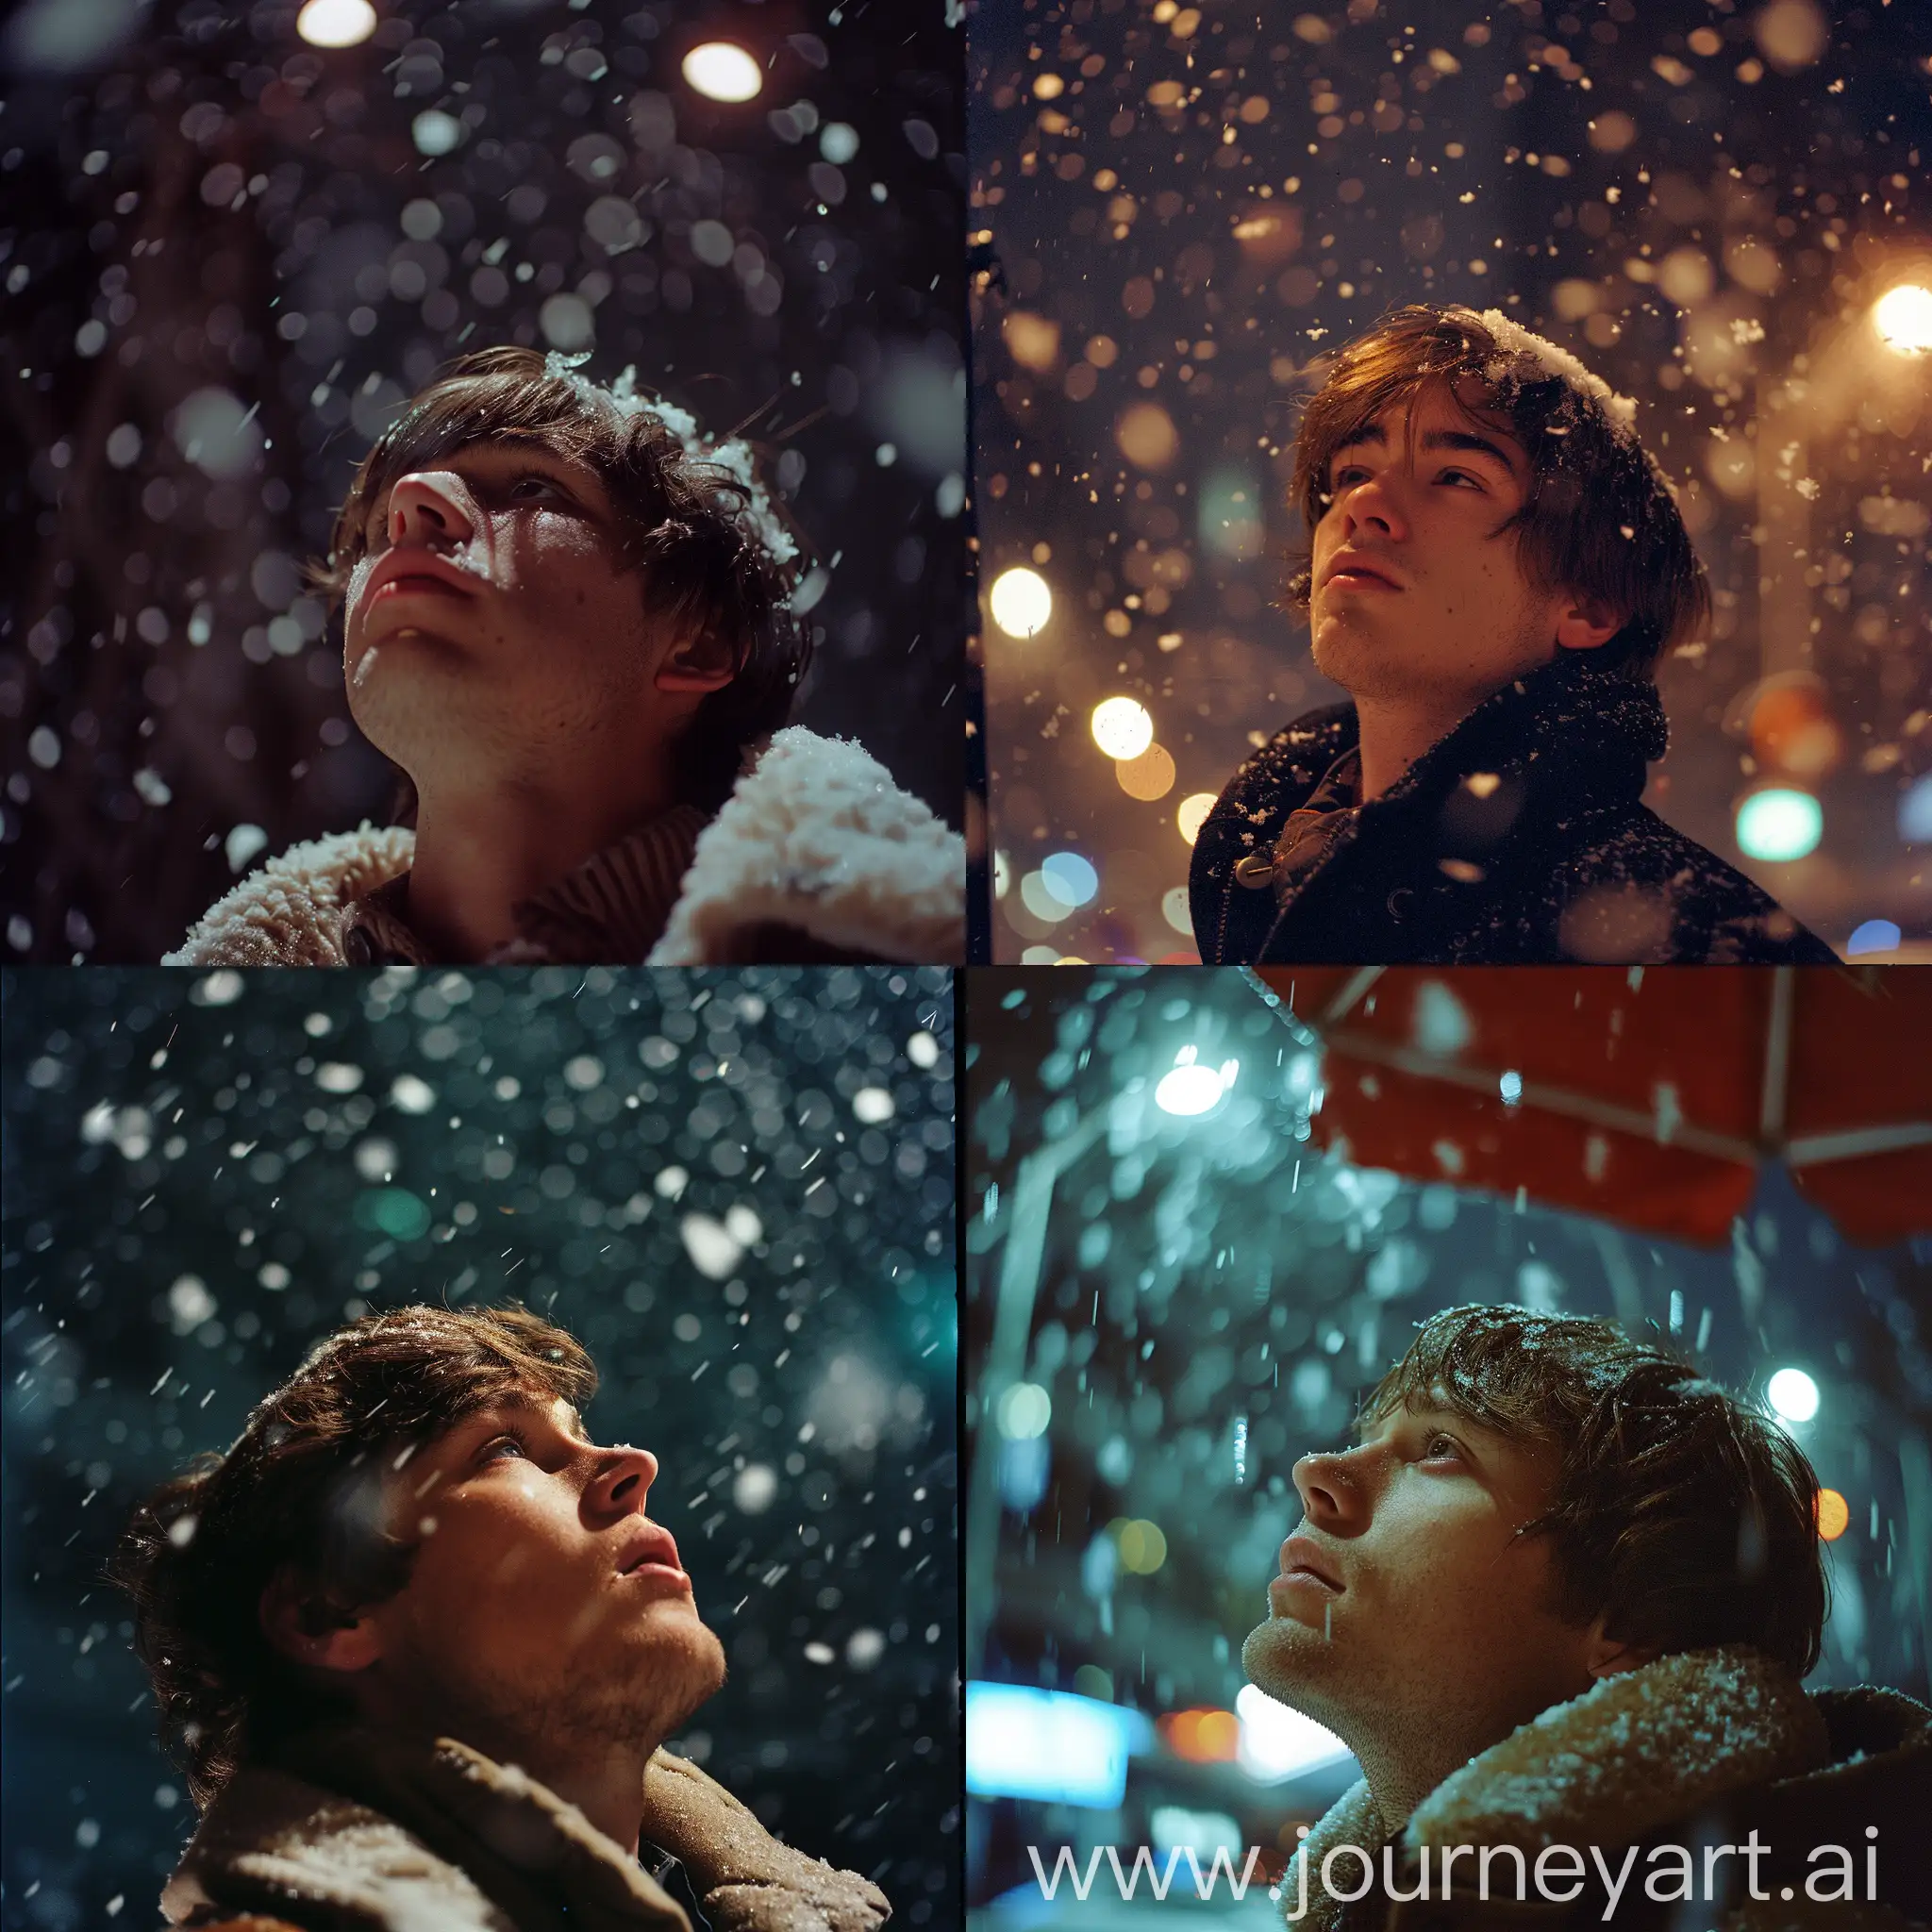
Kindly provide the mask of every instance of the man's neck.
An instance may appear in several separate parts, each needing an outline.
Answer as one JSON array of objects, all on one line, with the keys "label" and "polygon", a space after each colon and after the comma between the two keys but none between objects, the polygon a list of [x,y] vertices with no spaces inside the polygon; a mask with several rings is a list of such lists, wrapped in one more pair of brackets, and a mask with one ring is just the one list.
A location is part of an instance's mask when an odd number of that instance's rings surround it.
[{"label": "man's neck", "polygon": [[1359,731],[1360,795],[1363,802],[1377,798],[1395,785],[1407,771],[1468,715],[1474,704],[1388,701],[1357,695],[1355,701]]},{"label": "man's neck", "polygon": [[668,780],[629,786],[624,792],[589,791],[579,777],[575,787],[500,786],[482,791],[457,791],[425,783],[420,790],[415,849],[408,883],[408,922],[437,957],[458,962],[482,960],[495,947],[517,935],[512,908],[562,878],[601,849],[669,810],[676,801]]},{"label": "man's neck", "polygon": [[637,1856],[641,1833],[645,1768],[658,1739],[567,1747],[552,1757],[538,1749],[510,1757],[562,1800],[576,1807],[591,1823],[632,1857]]}]

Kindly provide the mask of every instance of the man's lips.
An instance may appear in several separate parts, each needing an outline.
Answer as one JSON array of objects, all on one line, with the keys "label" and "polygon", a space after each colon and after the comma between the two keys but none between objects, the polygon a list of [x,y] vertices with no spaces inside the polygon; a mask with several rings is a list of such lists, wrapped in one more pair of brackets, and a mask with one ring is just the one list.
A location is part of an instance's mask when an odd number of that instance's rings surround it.
[{"label": "man's lips", "polygon": [[1307,1539],[1293,1536],[1283,1545],[1280,1555],[1282,1572],[1270,1585],[1271,1596],[1276,1587],[1300,1584],[1316,1586],[1332,1595],[1342,1593],[1344,1587],[1335,1574],[1332,1563],[1320,1547]]},{"label": "man's lips", "polygon": [[689,1589],[691,1580],[682,1568],[675,1543],[670,1533],[659,1525],[650,1524],[631,1541],[623,1559],[618,1566],[620,1574],[626,1575],[653,1575]]},{"label": "man's lips", "polygon": [[379,559],[371,574],[365,600],[370,604],[398,594],[470,597],[477,586],[475,575],[416,545],[391,549]]},{"label": "man's lips", "polygon": [[1390,572],[1378,563],[1365,557],[1342,553],[1331,560],[1324,579],[1324,587],[1357,588],[1369,587],[1395,590],[1402,588]]}]

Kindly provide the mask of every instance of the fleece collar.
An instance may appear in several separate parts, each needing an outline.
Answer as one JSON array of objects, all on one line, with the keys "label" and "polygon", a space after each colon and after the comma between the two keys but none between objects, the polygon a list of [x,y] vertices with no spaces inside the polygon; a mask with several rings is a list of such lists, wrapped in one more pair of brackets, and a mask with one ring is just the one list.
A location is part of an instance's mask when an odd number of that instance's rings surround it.
[{"label": "fleece collar", "polygon": [[[1831,1755],[1824,1719],[1789,1671],[1752,1648],[1731,1646],[1679,1654],[1602,1680],[1582,1696],[1545,1711],[1450,1774],[1419,1806],[1401,1836],[1402,1857],[1411,1859],[1423,1846],[1515,1844],[1529,1857],[1549,1844],[1624,1846],[1732,1792],[1817,1770]],[[1300,1855],[1310,1866],[1307,1932],[1331,1932],[1342,1923],[1343,1907],[1322,1892],[1320,1859],[1334,1844],[1355,1844],[1374,1856],[1379,1886],[1381,1847],[1391,1836],[1363,1781],[1342,1795],[1312,1830]],[[1281,1890],[1289,1909],[1299,1897],[1300,1874],[1291,1867]],[[1337,1869],[1346,1883],[1357,1883],[1360,1867],[1350,1859]]]},{"label": "fleece collar", "polygon": [[566,1924],[582,1932],[691,1932],[684,1910],[635,1860],[547,1787],[451,1738],[425,1744],[359,1726],[313,1733],[279,1754],[274,1766],[244,1765],[210,1806],[161,1897],[171,1925],[206,1914],[324,1908],[329,1924],[365,1932],[558,1932]]},{"label": "fleece collar", "polygon": [[[589,924],[602,926],[601,963],[678,965],[734,964],[761,928],[779,927],[832,953],[907,964],[955,964],[964,960],[964,841],[858,744],[790,726],[753,749],[732,795],[690,846],[681,846],[668,921],[653,889],[620,891],[594,866],[570,893],[571,931],[558,910],[515,947],[514,964],[558,957],[591,963],[584,938]],[[243,880],[217,902],[162,963],[196,966],[344,965],[344,930],[360,906],[408,872],[413,857],[412,832],[364,825],[358,830],[296,845]],[[627,906],[652,901],[654,945],[635,919],[611,912],[618,897]]]}]

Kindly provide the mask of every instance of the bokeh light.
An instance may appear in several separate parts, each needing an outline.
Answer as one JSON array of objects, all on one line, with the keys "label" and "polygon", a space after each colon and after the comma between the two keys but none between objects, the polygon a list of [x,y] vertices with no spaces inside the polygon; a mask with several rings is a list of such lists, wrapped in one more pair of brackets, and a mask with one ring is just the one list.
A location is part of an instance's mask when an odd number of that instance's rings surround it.
[{"label": "bokeh light", "polygon": [[1157,801],[1172,791],[1177,777],[1174,758],[1161,744],[1154,743],[1137,758],[1118,761],[1115,766],[1115,777],[1123,791],[1129,796],[1143,802]]},{"label": "bokeh light", "polygon": [[1878,299],[1873,309],[1873,323],[1884,343],[1897,354],[1915,355],[1932,353],[1932,289],[1913,282],[1896,285]]},{"label": "bokeh light", "polygon": [[1089,859],[1074,852],[1061,851],[1051,854],[1042,862],[1039,872],[1048,888],[1071,908],[1076,908],[1090,904],[1098,893],[1100,877]]},{"label": "bokeh light", "polygon": [[[1038,869],[1024,874],[1020,881],[1019,893],[1022,904],[1037,920],[1051,924],[1066,919],[1075,908]],[[1054,949],[1054,957],[1058,958],[1058,949]]]},{"label": "bokeh light", "polygon": [[1121,1566],[1133,1574],[1153,1574],[1160,1569],[1166,1560],[1168,1545],[1164,1533],[1155,1522],[1143,1518],[1118,1522],[1110,1526],[1118,1548]]},{"label": "bokeh light", "polygon": [[295,18],[296,33],[311,45],[332,49],[351,47],[368,39],[377,26],[377,14],[368,0],[308,0]]},{"label": "bokeh light", "polygon": [[1239,1072],[1239,1061],[1228,1059],[1217,1070],[1200,1062],[1195,1047],[1189,1045],[1178,1051],[1174,1067],[1162,1077],[1156,1090],[1156,1104],[1164,1111],[1181,1118],[1196,1118],[1214,1109],[1232,1087]]},{"label": "bokeh light", "polygon": [[1834,1541],[1845,1532],[1850,1521],[1849,1506],[1843,1495],[1832,1489],[1822,1488],[1817,1498],[1817,1521],[1820,1539],[1825,1541]]},{"label": "bokeh light", "polygon": [[1808,1422],[1817,1414],[1820,1405],[1820,1392],[1814,1380],[1804,1371],[1794,1368],[1786,1368],[1775,1372],[1769,1380],[1767,1393],[1774,1410],[1786,1421],[1797,1423]]},{"label": "bokeh light", "polygon": [[1864,921],[1853,929],[1846,945],[1846,957],[1853,958],[1891,951],[1902,943],[1902,929],[1896,923],[1882,919]]},{"label": "bokeh light", "polygon": [[1913,780],[1900,796],[1897,816],[1898,837],[1907,843],[1932,843],[1932,774],[1925,774]]},{"label": "bokeh light", "polygon": [[1191,794],[1182,801],[1176,811],[1176,824],[1181,837],[1188,845],[1192,846],[1195,842],[1202,825],[1217,801],[1217,794],[1206,791]]},{"label": "bokeh light", "polygon": [[411,125],[412,140],[418,151],[425,157],[438,158],[450,154],[460,144],[463,131],[461,121],[441,109],[431,108],[415,115]]},{"label": "bokeh light", "polygon": [[757,61],[744,48],[731,42],[706,42],[691,48],[683,58],[682,71],[686,82],[696,92],[719,102],[735,104],[754,99],[761,90],[762,76]]},{"label": "bokeh light", "polygon": [[1774,786],[1750,794],[1737,808],[1736,836],[1740,850],[1749,858],[1777,861],[1796,860],[1813,852],[1822,838],[1823,813],[1818,800],[1807,791]]},{"label": "bokeh light", "polygon": [[1052,1407],[1048,1391],[1037,1384],[1019,1382],[1007,1389],[998,1400],[997,1420],[1001,1434],[1009,1441],[1030,1441],[1042,1435],[1051,1420]]},{"label": "bokeh light", "polygon": [[1108,757],[1117,760],[1137,759],[1151,746],[1154,737],[1154,724],[1150,712],[1137,700],[1123,695],[1103,700],[1092,711],[1091,730],[1095,742]]},{"label": "bokeh light", "polygon": [[1023,565],[1006,570],[993,580],[989,596],[989,605],[994,623],[1010,637],[1024,640],[1037,634],[1047,623],[1052,615],[1053,601],[1050,587],[1039,573]]}]

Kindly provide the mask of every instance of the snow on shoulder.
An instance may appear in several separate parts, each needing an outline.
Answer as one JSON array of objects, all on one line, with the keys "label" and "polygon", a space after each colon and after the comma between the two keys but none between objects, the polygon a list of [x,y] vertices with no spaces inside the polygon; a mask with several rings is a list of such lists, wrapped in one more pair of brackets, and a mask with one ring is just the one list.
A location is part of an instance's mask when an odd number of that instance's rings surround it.
[{"label": "snow on shoulder", "polygon": [[1556,378],[1562,380],[1605,420],[1619,441],[1636,441],[1635,399],[1617,394],[1605,380],[1586,368],[1574,355],[1525,327],[1494,308],[1479,312],[1458,306],[1448,310],[1452,318],[1474,320],[1491,334],[1500,353],[1484,367],[1484,376],[1492,383]]}]

